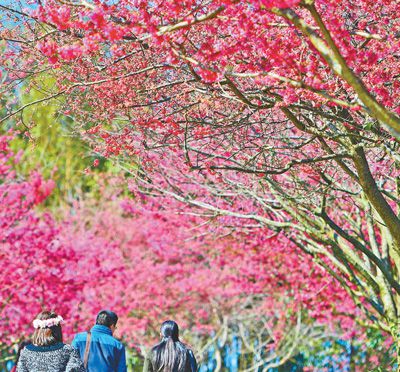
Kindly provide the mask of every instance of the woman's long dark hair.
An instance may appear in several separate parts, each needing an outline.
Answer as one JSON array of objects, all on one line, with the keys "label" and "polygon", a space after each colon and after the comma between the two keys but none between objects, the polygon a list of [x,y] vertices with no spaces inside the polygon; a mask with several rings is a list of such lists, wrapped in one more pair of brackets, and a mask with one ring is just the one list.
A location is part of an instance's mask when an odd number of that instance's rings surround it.
[{"label": "woman's long dark hair", "polygon": [[153,366],[156,372],[185,372],[188,361],[188,350],[184,344],[179,341],[179,328],[176,322],[169,320],[163,323],[161,327],[161,332],[162,340],[160,343],[153,347],[152,351],[153,359]]}]

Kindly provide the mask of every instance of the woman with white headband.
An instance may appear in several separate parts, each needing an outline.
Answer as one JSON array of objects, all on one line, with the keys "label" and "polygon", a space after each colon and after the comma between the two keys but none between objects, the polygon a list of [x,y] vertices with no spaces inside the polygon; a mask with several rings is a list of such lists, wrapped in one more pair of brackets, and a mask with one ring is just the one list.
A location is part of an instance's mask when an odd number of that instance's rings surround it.
[{"label": "woman with white headband", "polygon": [[32,343],[28,345],[22,350],[17,366],[17,372],[85,372],[84,365],[80,359],[78,351],[71,346],[63,343],[62,336],[62,328],[63,318],[54,312],[42,311],[33,322],[33,326],[35,330],[32,337]]}]

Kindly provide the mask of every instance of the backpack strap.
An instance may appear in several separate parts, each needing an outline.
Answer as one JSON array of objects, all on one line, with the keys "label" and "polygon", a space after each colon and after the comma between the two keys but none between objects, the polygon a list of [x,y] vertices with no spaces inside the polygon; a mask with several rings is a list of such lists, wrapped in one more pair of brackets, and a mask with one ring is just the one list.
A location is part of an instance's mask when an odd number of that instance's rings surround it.
[{"label": "backpack strap", "polygon": [[88,331],[87,336],[85,350],[83,361],[85,369],[87,370],[89,354],[91,341],[91,333],[92,332]]}]

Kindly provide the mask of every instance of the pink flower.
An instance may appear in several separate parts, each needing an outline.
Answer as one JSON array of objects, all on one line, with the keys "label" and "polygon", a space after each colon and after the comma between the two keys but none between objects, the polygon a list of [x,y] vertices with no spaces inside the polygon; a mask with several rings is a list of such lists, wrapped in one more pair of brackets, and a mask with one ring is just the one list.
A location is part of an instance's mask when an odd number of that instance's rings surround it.
[{"label": "pink flower", "polygon": [[74,45],[68,45],[63,47],[59,49],[59,53],[60,57],[66,61],[71,61],[82,56],[83,52],[82,48],[81,46],[77,44],[72,44]]},{"label": "pink flower", "polygon": [[57,54],[57,47],[56,43],[52,40],[48,41],[39,42],[36,47],[47,57],[48,57],[50,63],[54,64],[58,61]]}]

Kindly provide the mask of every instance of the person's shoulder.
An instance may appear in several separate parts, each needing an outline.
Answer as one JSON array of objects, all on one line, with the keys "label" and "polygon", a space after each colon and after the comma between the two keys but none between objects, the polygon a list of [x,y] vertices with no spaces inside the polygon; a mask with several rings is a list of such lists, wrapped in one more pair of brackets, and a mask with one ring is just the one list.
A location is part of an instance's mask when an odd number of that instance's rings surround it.
[{"label": "person's shoulder", "polygon": [[88,332],[86,331],[82,332],[80,332],[76,334],[75,333],[74,340],[74,341],[85,340],[86,340]]},{"label": "person's shoulder", "polygon": [[74,347],[69,344],[64,344],[62,348],[64,351],[71,352],[77,349],[74,348]]},{"label": "person's shoulder", "polygon": [[161,342],[154,345],[154,346],[150,348],[149,353],[152,354],[156,352],[157,352],[157,351],[161,346],[162,343]]},{"label": "person's shoulder", "polygon": [[124,349],[125,347],[123,343],[117,339],[113,337],[112,337],[115,347],[119,349]]},{"label": "person's shoulder", "polygon": [[196,361],[196,358],[194,353],[192,349],[191,348],[187,348],[187,353],[189,357],[190,360],[195,361]]},{"label": "person's shoulder", "polygon": [[187,344],[188,343],[183,343],[183,345],[187,351],[189,353],[193,354],[192,348],[191,345]]},{"label": "person's shoulder", "polygon": [[79,355],[78,352],[78,350],[73,346],[69,344],[64,344],[62,349],[63,351],[64,352],[69,355]]},{"label": "person's shoulder", "polygon": [[29,349],[26,347],[25,347],[21,350],[20,354],[20,358],[23,357],[28,353],[29,353]]},{"label": "person's shoulder", "polygon": [[124,344],[113,336],[109,334],[100,334],[100,335],[96,333],[97,339],[96,339],[99,343],[108,345],[115,348],[119,349],[123,349],[125,347]]},{"label": "person's shoulder", "polygon": [[192,349],[191,348],[187,348],[187,353],[192,357],[194,357],[194,353]]},{"label": "person's shoulder", "polygon": [[146,351],[144,353],[145,358],[149,360],[150,361],[152,361],[154,358],[154,356],[156,352],[158,344],[154,345],[154,346],[150,348]]},{"label": "person's shoulder", "polygon": [[154,345],[149,349],[148,348],[148,353],[149,355],[154,353],[159,349],[160,345],[159,343]]}]

